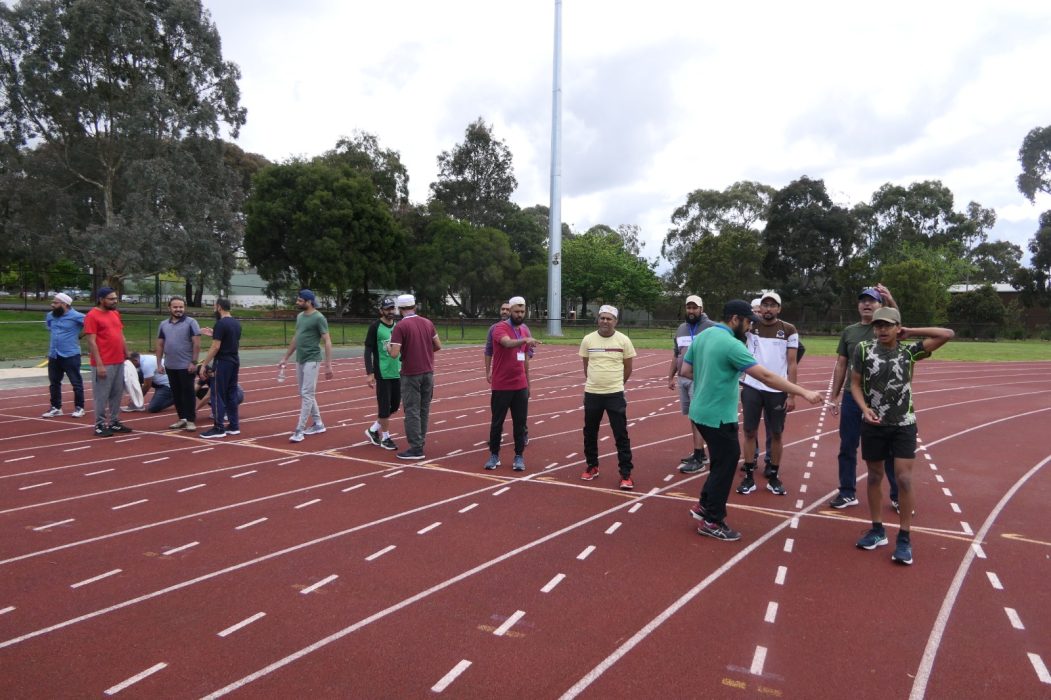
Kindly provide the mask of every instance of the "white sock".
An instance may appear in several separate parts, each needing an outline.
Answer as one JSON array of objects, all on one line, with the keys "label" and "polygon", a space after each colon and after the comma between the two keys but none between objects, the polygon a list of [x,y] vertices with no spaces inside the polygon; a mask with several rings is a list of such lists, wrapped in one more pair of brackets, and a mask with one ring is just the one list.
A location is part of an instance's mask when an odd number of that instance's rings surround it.
[{"label": "white sock", "polygon": [[382,439],[384,439],[385,440],[390,438],[390,436],[389,432],[385,431],[382,434]]},{"label": "white sock", "polygon": [[381,425],[378,422],[374,422],[370,429],[373,432],[377,432],[381,429]]}]

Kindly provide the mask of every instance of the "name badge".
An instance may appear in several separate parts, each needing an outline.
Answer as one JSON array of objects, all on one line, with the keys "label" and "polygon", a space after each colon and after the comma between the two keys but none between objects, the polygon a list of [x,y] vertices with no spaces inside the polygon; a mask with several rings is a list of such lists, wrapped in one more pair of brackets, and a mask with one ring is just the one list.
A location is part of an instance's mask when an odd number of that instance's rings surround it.
[{"label": "name badge", "polygon": [[524,352],[518,352],[517,355],[517,360],[521,362],[524,362],[526,358],[526,353]]},{"label": "name badge", "polygon": [[680,336],[676,338],[677,344],[679,348],[687,348],[691,345],[693,338],[686,336]]}]

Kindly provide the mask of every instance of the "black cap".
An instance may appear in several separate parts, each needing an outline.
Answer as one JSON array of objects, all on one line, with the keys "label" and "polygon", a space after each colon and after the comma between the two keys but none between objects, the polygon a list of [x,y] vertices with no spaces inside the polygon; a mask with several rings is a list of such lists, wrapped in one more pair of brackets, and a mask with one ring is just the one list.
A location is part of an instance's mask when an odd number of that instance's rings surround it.
[{"label": "black cap", "polygon": [[727,320],[732,316],[736,315],[746,319],[752,322],[760,322],[759,317],[753,312],[750,304],[744,300],[736,299],[726,303],[723,308],[722,319]]},{"label": "black cap", "polygon": [[380,304],[380,309],[394,308],[396,305],[396,301],[394,297],[387,296],[383,298]]}]

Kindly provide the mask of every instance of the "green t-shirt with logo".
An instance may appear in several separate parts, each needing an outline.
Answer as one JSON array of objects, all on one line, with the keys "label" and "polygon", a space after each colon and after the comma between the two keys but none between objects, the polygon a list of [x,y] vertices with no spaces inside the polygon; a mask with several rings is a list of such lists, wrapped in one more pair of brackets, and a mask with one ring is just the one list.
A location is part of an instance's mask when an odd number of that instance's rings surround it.
[{"label": "green t-shirt with logo", "polygon": [[319,310],[311,313],[301,312],[297,315],[295,336],[296,344],[296,362],[300,364],[308,362],[319,362],[322,358],[321,346],[320,346],[322,335],[329,333],[327,319]]},{"label": "green t-shirt with logo", "polygon": [[395,323],[389,326],[381,322],[377,325],[377,353],[379,358],[380,372],[380,376],[385,379],[395,379],[399,378],[401,369],[401,358],[392,358],[389,353],[389,344]]}]

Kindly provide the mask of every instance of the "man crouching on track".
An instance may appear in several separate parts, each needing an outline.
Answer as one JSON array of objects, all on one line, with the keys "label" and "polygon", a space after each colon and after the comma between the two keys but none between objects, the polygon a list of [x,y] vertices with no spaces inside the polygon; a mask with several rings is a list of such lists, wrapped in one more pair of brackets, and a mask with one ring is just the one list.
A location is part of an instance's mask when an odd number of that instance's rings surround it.
[{"label": "man crouching on track", "polygon": [[[954,336],[954,331],[944,328],[907,328],[902,326],[899,310],[883,306],[871,317],[875,340],[859,342],[852,359],[851,384],[852,397],[861,409],[863,421],[861,432],[862,456],[868,467],[867,492],[873,527],[855,544],[859,548],[869,550],[888,544],[880,513],[881,493],[885,459],[893,457],[900,498],[900,526],[892,561],[911,566],[913,561],[910,534],[914,500],[911,482],[911,477],[917,442],[917,425],[911,397],[911,378],[915,362],[926,358]],[[919,336],[926,338],[906,346],[898,341]]]}]

